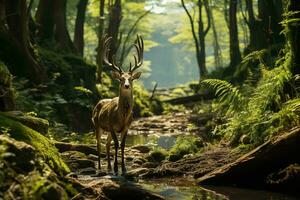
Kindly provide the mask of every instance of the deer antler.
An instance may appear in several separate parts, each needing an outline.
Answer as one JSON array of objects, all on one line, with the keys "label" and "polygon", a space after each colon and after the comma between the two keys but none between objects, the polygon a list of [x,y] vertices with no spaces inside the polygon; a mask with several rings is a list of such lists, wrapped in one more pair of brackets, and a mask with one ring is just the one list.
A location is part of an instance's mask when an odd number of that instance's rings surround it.
[{"label": "deer antler", "polygon": [[134,65],[132,69],[132,64],[130,61],[130,65],[129,72],[131,73],[133,72],[140,67],[143,63],[143,56],[144,48],[144,44],[143,40],[141,36],[137,35],[137,38],[135,43],[133,44],[137,51],[137,56],[138,57],[134,56]]},{"label": "deer antler", "polygon": [[102,39],[102,43],[103,55],[102,53],[104,63],[113,68],[111,69],[118,72],[121,74],[123,71],[121,67],[116,65],[115,55],[112,56],[112,64],[108,59],[108,55],[110,50],[109,48],[111,41],[112,37],[108,37],[106,34]]}]

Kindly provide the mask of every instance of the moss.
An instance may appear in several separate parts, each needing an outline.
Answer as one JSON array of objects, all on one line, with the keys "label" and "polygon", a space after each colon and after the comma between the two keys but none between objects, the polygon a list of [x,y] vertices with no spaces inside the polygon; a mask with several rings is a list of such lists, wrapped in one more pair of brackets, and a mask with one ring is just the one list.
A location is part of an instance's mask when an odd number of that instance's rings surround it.
[{"label": "moss", "polygon": [[147,160],[151,162],[162,162],[166,158],[168,154],[166,150],[161,148],[156,148],[152,151],[151,151],[147,157]]},{"label": "moss", "polygon": [[57,150],[49,139],[45,137],[39,133],[25,126],[19,122],[13,120],[6,117],[1,113],[0,114],[0,127],[2,127],[8,129],[8,132],[12,138],[17,139],[15,140],[23,141],[33,146],[39,153],[48,165],[57,173],[61,175],[68,173],[70,171],[69,169],[60,156]]},{"label": "moss", "polygon": [[180,159],[183,158],[184,155],[196,153],[200,150],[201,147],[203,147],[203,143],[199,137],[187,136],[181,136],[177,138],[176,141],[175,145],[170,149],[168,159],[171,161],[175,161]]},{"label": "moss", "polygon": [[0,62],[0,111],[14,110],[15,108],[15,92],[13,87],[12,86],[12,76],[9,71],[6,65],[1,61]]}]

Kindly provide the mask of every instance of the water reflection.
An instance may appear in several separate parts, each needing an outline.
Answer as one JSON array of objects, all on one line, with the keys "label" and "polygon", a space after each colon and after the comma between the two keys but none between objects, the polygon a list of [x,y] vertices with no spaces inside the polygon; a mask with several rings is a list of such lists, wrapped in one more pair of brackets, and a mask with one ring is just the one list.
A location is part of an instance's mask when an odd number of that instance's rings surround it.
[{"label": "water reflection", "polygon": [[141,185],[145,188],[149,190],[153,191],[163,196],[168,200],[297,200],[297,198],[292,197],[282,194],[272,192],[256,190],[244,189],[235,188],[231,187],[209,187],[205,188],[188,183],[186,186],[182,186],[182,183],[176,186],[171,180],[162,182],[160,179],[158,183],[154,181],[149,182],[142,182]]}]

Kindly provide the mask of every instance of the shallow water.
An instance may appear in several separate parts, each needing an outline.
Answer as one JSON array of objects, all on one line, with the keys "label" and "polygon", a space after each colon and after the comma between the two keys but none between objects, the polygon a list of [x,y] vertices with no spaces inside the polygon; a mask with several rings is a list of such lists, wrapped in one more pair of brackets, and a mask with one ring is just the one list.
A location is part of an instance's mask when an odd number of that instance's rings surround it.
[{"label": "shallow water", "polygon": [[267,191],[257,190],[244,189],[229,187],[208,187],[206,188],[194,185],[191,183],[187,183],[185,186],[183,180],[178,183],[171,182],[174,180],[157,180],[157,183],[154,179],[153,181],[141,181],[140,184],[145,188],[152,191],[157,193],[166,198],[166,200],[295,200],[299,199],[286,195]]},{"label": "shallow water", "polygon": [[[166,198],[166,200],[295,200],[300,199],[286,195],[278,193],[266,191],[258,190],[243,189],[231,187],[207,187],[205,188],[195,185],[192,179],[188,178],[177,179],[161,179],[148,181],[142,180],[138,181],[144,188],[157,193]],[[144,135],[129,135],[126,142],[127,146],[131,146],[139,144],[150,144],[150,145],[154,143],[164,148],[169,149],[175,143],[176,139],[172,136],[154,136],[148,137]]]}]

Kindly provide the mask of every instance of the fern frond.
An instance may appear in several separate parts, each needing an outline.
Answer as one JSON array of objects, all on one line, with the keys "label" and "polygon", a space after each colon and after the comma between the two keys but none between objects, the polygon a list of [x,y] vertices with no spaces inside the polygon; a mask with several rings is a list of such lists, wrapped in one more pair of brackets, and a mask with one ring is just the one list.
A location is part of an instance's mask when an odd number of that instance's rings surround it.
[{"label": "fern frond", "polygon": [[243,101],[244,103],[244,98],[242,94],[240,92],[238,88],[234,86],[230,83],[226,81],[217,79],[207,79],[200,82],[207,85],[215,91],[215,94],[220,102],[229,106],[229,110],[231,110],[238,111],[241,107]]}]

